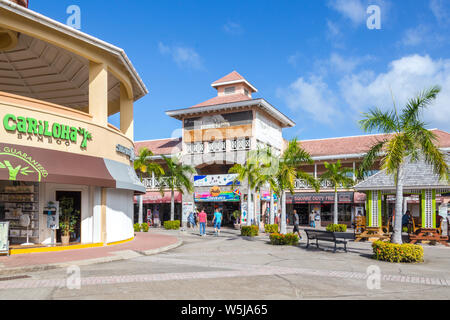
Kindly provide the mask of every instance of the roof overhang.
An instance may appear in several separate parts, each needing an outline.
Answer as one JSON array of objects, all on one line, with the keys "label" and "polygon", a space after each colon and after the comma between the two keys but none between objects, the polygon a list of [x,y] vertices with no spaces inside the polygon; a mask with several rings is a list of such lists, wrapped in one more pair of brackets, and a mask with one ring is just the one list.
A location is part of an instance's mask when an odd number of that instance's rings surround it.
[{"label": "roof overhang", "polygon": [[[109,55],[118,60],[119,63],[128,73],[133,86],[133,96],[134,100],[137,100],[144,96],[149,92],[136,70],[127,56],[124,50],[106,42],[51,19],[43,15],[23,7],[7,0],[0,0],[0,12],[5,11],[21,17],[27,20],[32,24],[38,24],[51,29],[53,33],[62,35],[63,37],[72,39],[75,41],[81,41],[86,48],[90,47],[102,51],[104,55]],[[2,26],[2,20],[0,20],[0,26]],[[22,29],[21,32],[26,33]],[[3,26],[8,28],[8,25]]]},{"label": "roof overhang", "polygon": [[237,84],[240,83],[244,83],[254,91],[252,92],[258,92],[258,90],[252,85],[247,81],[243,79],[239,79],[239,80],[228,81],[224,82],[214,83],[210,85],[215,88],[227,85]]},{"label": "roof overhang", "polygon": [[189,108],[174,110],[166,111],[166,115],[167,115],[176,119],[181,120],[186,117],[195,116],[206,113],[210,113],[222,111],[227,111],[236,109],[240,109],[248,107],[256,106],[260,108],[276,119],[281,123],[283,127],[291,127],[295,126],[295,122],[274,107],[269,103],[263,99],[256,99],[252,100],[244,101],[208,106]]}]

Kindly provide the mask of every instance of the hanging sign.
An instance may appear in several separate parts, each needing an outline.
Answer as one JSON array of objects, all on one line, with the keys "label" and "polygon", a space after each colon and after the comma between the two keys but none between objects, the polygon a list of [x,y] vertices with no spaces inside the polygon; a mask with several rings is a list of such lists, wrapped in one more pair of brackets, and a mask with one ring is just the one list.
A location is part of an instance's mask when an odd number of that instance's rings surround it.
[{"label": "hanging sign", "polygon": [[7,253],[9,256],[9,237],[8,239],[9,233],[9,222],[0,222],[0,253]]}]

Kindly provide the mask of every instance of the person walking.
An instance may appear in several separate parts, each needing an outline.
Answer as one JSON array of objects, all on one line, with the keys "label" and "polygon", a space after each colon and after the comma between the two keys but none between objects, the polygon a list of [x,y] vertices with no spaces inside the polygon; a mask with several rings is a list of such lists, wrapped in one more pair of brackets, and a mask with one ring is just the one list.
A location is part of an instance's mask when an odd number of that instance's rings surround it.
[{"label": "person walking", "polygon": [[294,224],[293,233],[297,233],[300,240],[302,239],[302,237],[300,233],[299,224],[299,216],[296,210],[293,210],[293,222]]},{"label": "person walking", "polygon": [[310,219],[310,226],[313,228],[315,228],[315,216],[314,211],[312,211],[309,217]]},{"label": "person walking", "polygon": [[206,229],[207,215],[204,211],[202,208],[202,210],[198,216],[199,222],[200,228],[199,226],[200,232],[200,236],[206,236]]},{"label": "person walking", "polygon": [[188,215],[188,220],[190,227],[194,232],[195,228],[196,225],[194,212],[190,212],[189,217]]},{"label": "person walking", "polygon": [[219,236],[220,235],[220,231],[222,219],[222,214],[218,208],[217,207],[214,214],[213,223],[215,231],[215,236]]}]

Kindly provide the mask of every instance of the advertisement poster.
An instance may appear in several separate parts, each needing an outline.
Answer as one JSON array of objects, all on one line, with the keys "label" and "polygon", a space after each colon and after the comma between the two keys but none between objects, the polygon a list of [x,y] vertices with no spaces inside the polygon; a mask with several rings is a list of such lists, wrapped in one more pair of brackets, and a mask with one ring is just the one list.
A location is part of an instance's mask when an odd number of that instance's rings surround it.
[{"label": "advertisement poster", "polygon": [[192,202],[183,202],[182,207],[182,220],[183,222],[187,222],[188,221],[188,217],[191,212],[194,212],[194,203]]},{"label": "advertisement poster", "polygon": [[50,229],[55,230],[59,229],[59,203],[58,201],[53,203],[44,209],[47,217],[47,228]]},{"label": "advertisement poster", "polygon": [[[233,181],[237,178],[237,174],[225,174],[221,175],[200,175],[194,176],[194,187],[213,186],[229,186],[233,185]],[[235,185],[240,185],[240,181],[236,181]]]},{"label": "advertisement poster", "polygon": [[231,191],[223,191],[217,194],[205,193],[197,193],[197,192],[194,194],[194,198],[195,202],[222,202],[227,201],[234,202],[238,202],[240,201],[240,197],[239,192]]},{"label": "advertisement poster", "polygon": [[8,241],[8,236],[9,222],[0,222],[0,252],[8,252],[9,248]]}]

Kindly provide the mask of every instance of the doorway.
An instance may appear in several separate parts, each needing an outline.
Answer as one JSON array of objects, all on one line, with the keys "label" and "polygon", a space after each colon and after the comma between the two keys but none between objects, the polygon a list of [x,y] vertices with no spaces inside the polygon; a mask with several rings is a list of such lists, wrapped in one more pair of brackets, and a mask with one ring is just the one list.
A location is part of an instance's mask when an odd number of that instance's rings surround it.
[{"label": "doorway", "polygon": [[[81,191],[56,191],[56,201],[59,201],[61,207],[61,202],[66,199],[69,200],[69,203],[72,204],[73,208],[72,216],[74,216],[76,220],[76,223],[74,227],[74,231],[70,235],[70,242],[74,242],[79,243],[81,242],[81,201],[82,197],[81,195]],[[61,242],[61,232],[58,228],[57,233],[57,242]]]}]

